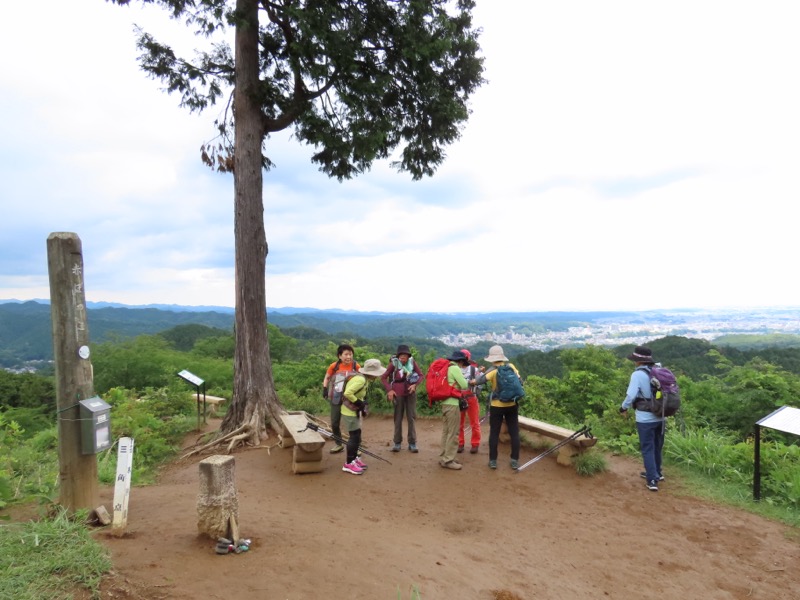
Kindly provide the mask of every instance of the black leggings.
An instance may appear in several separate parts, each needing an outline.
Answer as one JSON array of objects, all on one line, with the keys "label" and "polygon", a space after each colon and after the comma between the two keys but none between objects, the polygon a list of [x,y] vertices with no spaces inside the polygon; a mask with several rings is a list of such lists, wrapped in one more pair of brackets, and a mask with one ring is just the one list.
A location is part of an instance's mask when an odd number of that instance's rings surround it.
[{"label": "black leggings", "polygon": [[518,405],[516,404],[510,407],[500,407],[490,406],[489,460],[497,460],[498,454],[498,444],[501,427],[503,421],[505,419],[511,443],[511,459],[519,460],[520,450],[519,423],[518,422]]},{"label": "black leggings", "polygon": [[361,444],[361,429],[348,431],[349,437],[347,443],[347,462],[348,464],[352,462],[357,458],[358,448]]}]

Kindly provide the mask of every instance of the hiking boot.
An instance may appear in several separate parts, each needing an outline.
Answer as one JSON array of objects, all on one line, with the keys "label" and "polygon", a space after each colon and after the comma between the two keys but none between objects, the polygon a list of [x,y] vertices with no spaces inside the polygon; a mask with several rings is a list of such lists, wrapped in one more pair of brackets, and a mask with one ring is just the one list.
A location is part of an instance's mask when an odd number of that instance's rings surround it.
[{"label": "hiking boot", "polygon": [[459,445],[457,451],[457,453],[463,453],[464,451],[464,445]]},{"label": "hiking boot", "polygon": [[496,469],[497,467],[497,461],[495,460],[489,460],[488,465],[490,469]]},{"label": "hiking boot", "polygon": [[440,466],[447,469],[458,470],[462,469],[462,465],[454,461],[444,463],[440,462]]},{"label": "hiking boot", "polygon": [[658,484],[657,480],[653,479],[653,480],[648,481],[646,485],[649,490],[657,492],[658,490]]},{"label": "hiking boot", "polygon": [[477,454],[478,452],[478,446],[472,446],[470,450],[470,453],[473,454]]},{"label": "hiking boot", "polygon": [[357,457],[353,462],[353,464],[354,464],[360,468],[360,469],[365,470],[368,468],[368,465],[363,462],[360,458],[361,457]]},{"label": "hiking boot", "polygon": [[409,444],[408,450],[413,453],[418,453],[419,451],[416,445],[417,444]]},{"label": "hiking boot", "polygon": [[332,454],[338,453],[342,452],[345,448],[345,446],[341,444],[336,444],[335,446],[331,448],[329,452]]},{"label": "hiking boot", "polygon": [[517,459],[511,459],[510,461],[510,465],[513,470],[517,470],[519,468],[519,464]]},{"label": "hiking boot", "polygon": [[401,450],[401,444],[397,443],[396,442],[391,450],[393,452],[400,452]]},{"label": "hiking boot", "polygon": [[[647,475],[645,471],[641,471],[643,472],[640,472],[640,477],[644,479],[648,478],[647,477]],[[665,479],[665,477],[663,475],[659,475],[657,478],[658,482],[666,480]]]},{"label": "hiking boot", "polygon": [[350,473],[355,475],[359,475],[363,474],[364,470],[356,464],[356,461],[349,463],[345,463],[342,468],[342,471]]}]

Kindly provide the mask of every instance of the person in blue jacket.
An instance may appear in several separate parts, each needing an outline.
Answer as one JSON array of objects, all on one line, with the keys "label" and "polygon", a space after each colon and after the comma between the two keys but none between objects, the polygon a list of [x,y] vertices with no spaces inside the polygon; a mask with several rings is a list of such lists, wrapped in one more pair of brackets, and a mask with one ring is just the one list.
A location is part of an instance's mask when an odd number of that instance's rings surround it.
[{"label": "person in blue jacket", "polygon": [[645,470],[641,475],[645,479],[647,488],[657,493],[659,481],[665,480],[662,473],[662,452],[664,441],[663,418],[651,412],[637,409],[636,404],[637,399],[652,399],[650,368],[656,363],[653,359],[651,349],[644,346],[636,346],[633,353],[626,357],[635,363],[636,367],[631,376],[626,396],[619,410],[621,414],[626,414],[632,406],[635,410],[635,418],[640,444],[640,449]]}]

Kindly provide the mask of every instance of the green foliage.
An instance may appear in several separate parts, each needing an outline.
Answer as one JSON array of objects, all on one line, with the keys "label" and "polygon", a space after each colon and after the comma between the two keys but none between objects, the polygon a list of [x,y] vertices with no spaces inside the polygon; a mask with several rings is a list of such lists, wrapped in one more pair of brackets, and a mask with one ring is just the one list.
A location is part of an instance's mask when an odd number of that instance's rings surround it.
[{"label": "green foliage", "polygon": [[603,454],[593,448],[578,455],[573,458],[573,465],[576,471],[579,475],[588,477],[608,470],[607,462]]},{"label": "green foliage", "polygon": [[168,341],[174,349],[185,352],[193,349],[198,341],[210,338],[233,337],[229,331],[194,323],[177,326],[159,333],[158,335]]},{"label": "green foliage", "polygon": [[[122,437],[132,437],[135,442],[132,481],[138,483],[152,481],[158,466],[175,455],[184,436],[196,426],[196,412],[195,401],[190,392],[165,389],[148,389],[140,396],[130,390],[116,388],[110,391],[105,400],[112,406],[111,414],[112,436],[116,440]],[[98,471],[102,483],[113,483],[116,471],[115,448],[113,447],[101,455]]]},{"label": "green foliage", "polygon": [[52,378],[46,377],[31,373],[14,374],[0,368],[0,409],[25,407],[30,408],[46,408],[55,409],[56,399],[54,384]]},{"label": "green foliage", "polygon": [[[92,356],[94,371],[94,383],[96,391],[101,394],[115,387],[141,390],[147,388],[175,387],[180,385],[184,390],[187,385],[177,378],[177,372],[186,369],[201,377],[206,383],[207,389],[216,386],[232,389],[233,373],[232,361],[206,356],[201,353],[176,351],[163,337],[146,335],[130,340],[125,340],[115,343],[110,342],[98,345],[93,349]],[[218,338],[205,338],[204,341],[212,340]]]},{"label": "green foliage", "polygon": [[[752,488],[754,473],[754,449],[752,441],[736,442],[735,436],[727,432],[704,428],[688,430],[682,434],[675,433],[666,437],[664,449],[665,460],[684,465],[727,484],[733,484],[745,492]],[[800,454],[800,446],[794,445],[788,446],[780,442],[763,441],[761,445],[762,496],[766,501],[796,509],[800,508],[800,472],[796,467]]]},{"label": "green foliage", "polygon": [[519,409],[521,415],[552,424],[563,425],[570,422],[571,418],[562,405],[555,399],[559,397],[560,384],[558,380],[535,376],[531,376],[523,383],[526,395],[524,399],[520,404]]},{"label": "green foliage", "polygon": [[55,412],[50,406],[41,406],[34,408],[23,407],[15,408],[10,408],[2,412],[8,421],[12,421],[16,423],[29,434],[51,427],[55,422]]},{"label": "green foliage", "polygon": [[108,551],[92,538],[86,526],[81,521],[85,514],[79,514],[73,521],[62,511],[53,519],[0,526],[0,580],[0,598],[12,598],[16,600],[65,599],[72,598],[76,588],[85,590],[95,598],[99,598],[101,577],[112,567]]}]

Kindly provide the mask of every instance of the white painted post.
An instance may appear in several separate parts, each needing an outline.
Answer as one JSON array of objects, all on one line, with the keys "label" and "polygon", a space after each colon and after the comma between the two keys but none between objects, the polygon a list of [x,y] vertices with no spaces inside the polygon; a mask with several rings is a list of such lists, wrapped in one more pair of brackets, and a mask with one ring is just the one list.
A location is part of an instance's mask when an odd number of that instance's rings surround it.
[{"label": "white painted post", "polygon": [[117,466],[113,505],[113,516],[112,529],[119,535],[124,532],[127,522],[128,506],[130,493],[134,443],[134,438],[124,437],[119,439],[118,446]]}]

